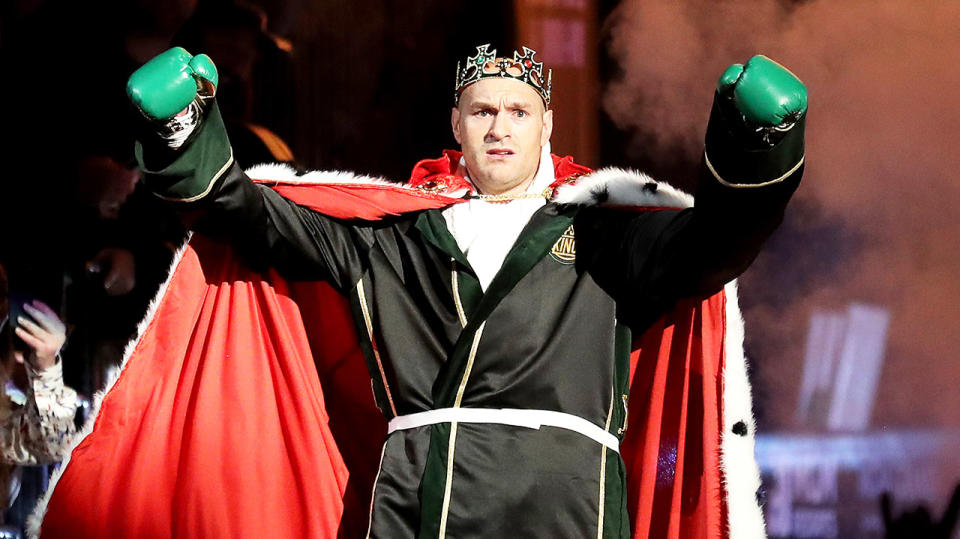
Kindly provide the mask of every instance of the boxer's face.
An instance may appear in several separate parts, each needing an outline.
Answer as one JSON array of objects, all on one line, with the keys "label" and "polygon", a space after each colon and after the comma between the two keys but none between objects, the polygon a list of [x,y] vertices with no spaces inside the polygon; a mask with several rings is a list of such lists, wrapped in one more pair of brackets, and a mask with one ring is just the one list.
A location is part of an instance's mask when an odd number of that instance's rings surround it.
[{"label": "boxer's face", "polygon": [[549,140],[552,130],[552,111],[546,110],[542,99],[534,89],[520,81],[507,78],[492,78],[481,80],[466,87],[461,94],[458,107],[453,109],[451,119],[454,136],[461,146],[469,177],[483,194],[519,194],[526,190],[538,170],[541,149]]}]

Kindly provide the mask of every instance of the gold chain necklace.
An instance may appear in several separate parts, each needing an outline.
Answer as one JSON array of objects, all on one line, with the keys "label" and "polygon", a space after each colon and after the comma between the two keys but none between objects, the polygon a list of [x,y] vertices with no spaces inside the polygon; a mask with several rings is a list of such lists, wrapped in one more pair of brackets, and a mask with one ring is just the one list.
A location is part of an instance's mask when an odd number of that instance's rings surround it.
[{"label": "gold chain necklace", "polygon": [[511,195],[499,194],[490,195],[482,194],[476,194],[468,195],[470,199],[482,200],[488,202],[508,202],[520,199],[550,199],[553,190],[548,188],[539,193],[524,193]]}]

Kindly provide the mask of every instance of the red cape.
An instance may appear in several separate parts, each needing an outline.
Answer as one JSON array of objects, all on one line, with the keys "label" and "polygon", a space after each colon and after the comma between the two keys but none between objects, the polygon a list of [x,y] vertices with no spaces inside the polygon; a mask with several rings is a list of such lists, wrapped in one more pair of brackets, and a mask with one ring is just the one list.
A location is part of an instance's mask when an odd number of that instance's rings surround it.
[{"label": "red cape", "polygon": [[[115,383],[108,388],[94,420],[60,472],[31,526],[45,537],[359,537],[366,532],[370,496],[387,424],[373,402],[369,378],[346,301],[324,283],[288,283],[274,272],[255,274],[237,261],[229,248],[195,235],[182,251]],[[627,466],[629,507],[635,537],[693,538],[726,536],[726,512],[719,464],[726,315],[723,292],[704,301],[683,301],[634,342],[628,428],[620,450]],[[459,189],[462,179],[449,173],[459,154],[449,153],[442,158],[419,163],[410,188],[384,184],[310,184],[269,181],[283,195],[330,215],[371,219],[455,203],[441,192]],[[559,184],[587,171],[569,159],[554,158]]]}]

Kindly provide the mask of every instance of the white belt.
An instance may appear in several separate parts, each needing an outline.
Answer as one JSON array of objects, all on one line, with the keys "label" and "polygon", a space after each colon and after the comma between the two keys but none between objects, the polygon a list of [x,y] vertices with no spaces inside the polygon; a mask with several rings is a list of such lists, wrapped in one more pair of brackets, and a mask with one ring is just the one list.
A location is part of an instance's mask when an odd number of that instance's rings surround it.
[{"label": "white belt", "polygon": [[388,434],[398,430],[404,430],[427,425],[452,422],[469,423],[491,423],[538,429],[542,426],[558,427],[577,432],[619,453],[619,439],[611,433],[585,419],[575,415],[554,411],[530,409],[447,408],[443,408],[394,417],[388,424]]}]

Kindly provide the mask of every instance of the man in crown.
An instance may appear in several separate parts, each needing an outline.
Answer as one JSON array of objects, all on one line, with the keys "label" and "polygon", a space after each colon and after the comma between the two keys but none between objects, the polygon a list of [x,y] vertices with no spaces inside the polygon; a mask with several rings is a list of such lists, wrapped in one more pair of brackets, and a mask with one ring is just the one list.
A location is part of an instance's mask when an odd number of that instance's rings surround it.
[{"label": "man in crown", "polygon": [[[720,76],[709,123],[697,200],[643,175],[616,169],[591,170],[550,153],[552,79],[529,47],[503,58],[485,44],[457,70],[451,125],[460,149],[418,163],[405,186],[337,172],[300,175],[285,167],[263,166],[244,171],[234,160],[214,98],[218,75],[211,59],[175,48],[148,62],[129,79],[128,94],[156,131],[138,142],[137,154],[151,190],[188,214],[192,229],[231,248],[193,236],[115,385],[106,393],[95,429],[80,444],[51,498],[43,532],[51,536],[85,529],[92,535],[230,535],[414,537],[762,537],[750,402],[734,288],[727,284],[746,268],[775,227],[803,172],[806,89],[792,73],[762,55],[732,66]],[[333,443],[323,407],[339,391],[364,396],[363,386],[340,376],[351,350],[365,362],[387,433],[370,418],[353,422],[350,435],[380,444],[376,462],[358,464],[342,431]],[[373,500],[352,515],[344,470]],[[78,515],[69,509],[82,493],[84,502],[120,519]],[[125,462],[123,480],[97,456],[107,453]],[[305,293],[302,281],[327,283]],[[223,468],[226,461],[238,467],[240,479]],[[360,398],[347,407],[359,414]],[[243,265],[230,265],[235,250]]]}]

